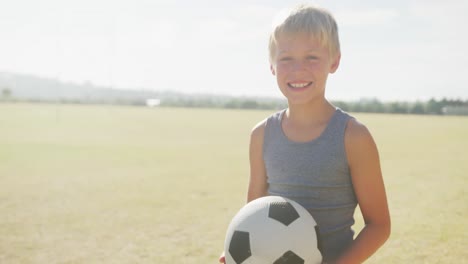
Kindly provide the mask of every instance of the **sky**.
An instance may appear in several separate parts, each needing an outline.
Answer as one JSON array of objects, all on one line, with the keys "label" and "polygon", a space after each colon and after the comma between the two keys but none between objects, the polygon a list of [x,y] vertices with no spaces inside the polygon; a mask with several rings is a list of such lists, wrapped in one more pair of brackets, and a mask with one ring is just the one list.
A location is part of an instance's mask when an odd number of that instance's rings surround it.
[{"label": "sky", "polygon": [[410,101],[447,98],[468,100],[468,15],[468,0],[400,0],[324,1],[252,0],[82,0],[78,1],[60,0],[0,0],[0,72],[31,74],[76,83],[88,82],[109,87],[244,96],[265,96],[282,97],[269,69],[268,54],[268,37],[274,17],[281,11],[301,3],[312,3],[329,10],[336,18],[339,28],[342,55],[340,67],[336,73],[329,76],[326,96],[331,100],[357,100],[363,98],[376,98],[383,101],[403,100]]}]

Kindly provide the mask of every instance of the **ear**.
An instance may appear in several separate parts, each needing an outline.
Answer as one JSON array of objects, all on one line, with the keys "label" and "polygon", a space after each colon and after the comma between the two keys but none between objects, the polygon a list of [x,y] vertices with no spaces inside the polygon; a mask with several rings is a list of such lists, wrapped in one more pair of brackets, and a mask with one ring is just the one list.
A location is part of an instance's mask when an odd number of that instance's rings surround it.
[{"label": "ear", "polygon": [[270,69],[273,75],[276,75],[275,69],[273,65],[271,63],[270,65]]},{"label": "ear", "polygon": [[339,66],[341,58],[341,53],[337,53],[339,54],[335,55],[330,68],[330,73],[335,73]]}]

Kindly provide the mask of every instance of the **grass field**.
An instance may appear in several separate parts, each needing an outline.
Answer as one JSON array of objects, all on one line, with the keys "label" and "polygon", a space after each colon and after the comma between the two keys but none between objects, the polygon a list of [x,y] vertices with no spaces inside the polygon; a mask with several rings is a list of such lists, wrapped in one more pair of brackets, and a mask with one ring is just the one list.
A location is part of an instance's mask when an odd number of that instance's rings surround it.
[{"label": "grass field", "polygon": [[[0,263],[190,263],[197,264],[216,263],[223,246],[225,232],[230,219],[244,203],[248,172],[248,141],[251,128],[271,112],[252,111],[96,106],[23,104],[0,104]],[[468,259],[468,117],[355,114],[371,130],[379,147],[393,223],[392,235],[387,244],[367,263],[462,263]],[[356,230],[362,227],[362,220],[357,212]]]}]

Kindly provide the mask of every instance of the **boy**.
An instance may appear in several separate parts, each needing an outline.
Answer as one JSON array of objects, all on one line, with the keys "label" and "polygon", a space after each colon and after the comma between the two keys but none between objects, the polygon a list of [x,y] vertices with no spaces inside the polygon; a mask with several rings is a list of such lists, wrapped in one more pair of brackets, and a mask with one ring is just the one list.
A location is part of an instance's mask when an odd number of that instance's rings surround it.
[{"label": "boy", "polygon": [[[335,107],[325,98],[325,90],[328,74],[337,71],[341,57],[337,26],[333,17],[325,10],[305,5],[301,5],[290,12],[288,16],[277,24],[271,34],[269,46],[271,71],[276,78],[279,89],[288,100],[288,108],[272,115],[258,124],[251,133],[250,152],[250,178],[248,190],[247,201],[268,195],[279,195],[297,201],[309,211],[317,222],[319,229],[320,250],[326,263],[361,263],[369,257],[388,239],[390,232],[390,219],[377,148],[371,135],[365,126],[346,113]],[[365,221],[365,226],[354,240],[354,233],[351,227],[354,223],[353,214],[358,203]],[[224,264],[224,255],[219,260]]]}]

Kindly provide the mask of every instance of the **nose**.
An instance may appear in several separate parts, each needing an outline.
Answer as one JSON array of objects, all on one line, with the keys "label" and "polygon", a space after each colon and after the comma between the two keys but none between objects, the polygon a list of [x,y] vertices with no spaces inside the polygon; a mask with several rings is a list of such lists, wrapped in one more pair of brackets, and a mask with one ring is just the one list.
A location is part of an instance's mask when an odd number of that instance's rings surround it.
[{"label": "nose", "polygon": [[292,70],[297,71],[301,71],[306,69],[307,68],[306,63],[305,61],[301,60],[296,60],[292,63],[291,67],[292,65]]}]

